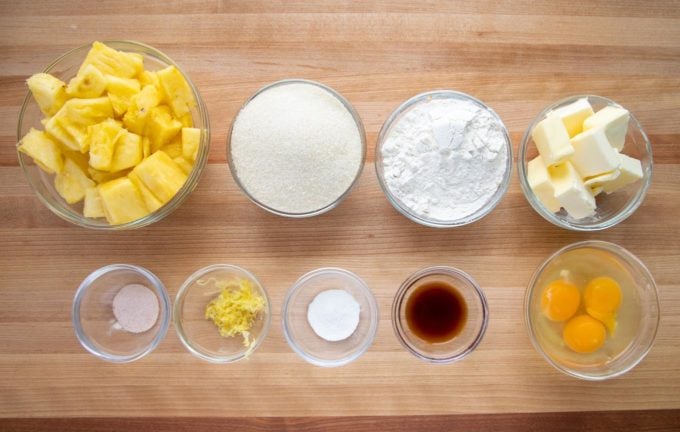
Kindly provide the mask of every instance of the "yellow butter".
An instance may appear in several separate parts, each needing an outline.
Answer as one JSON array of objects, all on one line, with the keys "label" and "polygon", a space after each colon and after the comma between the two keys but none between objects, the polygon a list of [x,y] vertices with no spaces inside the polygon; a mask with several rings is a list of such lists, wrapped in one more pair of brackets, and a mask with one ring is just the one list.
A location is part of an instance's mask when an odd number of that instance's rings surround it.
[{"label": "yellow butter", "polygon": [[583,127],[584,131],[596,128],[603,128],[611,146],[620,151],[624,148],[630,114],[626,109],[612,106],[607,106],[584,120]]},{"label": "yellow butter", "polygon": [[571,144],[568,132],[561,119],[556,116],[548,116],[536,125],[532,132],[532,137],[541,156],[546,166],[557,165],[575,152]]},{"label": "yellow butter", "polygon": [[554,110],[547,115],[552,116],[556,116],[560,118],[568,132],[569,136],[573,137],[583,131],[583,121],[594,114],[593,108],[592,107],[586,98],[582,98],[570,104]]},{"label": "yellow butter", "polygon": [[568,158],[575,168],[583,178],[587,178],[596,176],[616,170],[620,164],[618,154],[610,144],[606,136],[603,128],[595,128],[583,132],[571,139],[571,143],[574,149],[574,153]]},{"label": "yellow butter", "polygon": [[602,184],[603,191],[609,194],[643,178],[644,174],[642,168],[641,162],[638,160],[623,154],[618,154],[620,164],[619,168],[620,174],[615,178]]},{"label": "yellow butter", "polygon": [[571,217],[578,219],[590,216],[595,213],[596,203],[591,191],[583,182],[579,174],[570,162],[567,161],[552,167],[548,168],[553,184],[555,191],[555,197]]},{"label": "yellow butter", "polygon": [[538,156],[530,161],[527,168],[528,171],[527,178],[529,185],[536,196],[545,207],[552,212],[558,212],[561,206],[559,202],[555,197],[555,191],[548,170],[540,156]]}]

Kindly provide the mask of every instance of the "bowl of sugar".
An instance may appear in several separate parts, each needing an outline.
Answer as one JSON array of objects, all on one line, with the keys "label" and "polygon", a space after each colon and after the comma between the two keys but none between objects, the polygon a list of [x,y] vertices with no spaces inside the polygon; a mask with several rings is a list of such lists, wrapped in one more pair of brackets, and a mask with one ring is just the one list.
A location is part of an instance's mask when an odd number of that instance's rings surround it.
[{"label": "bowl of sugar", "polygon": [[357,113],[349,102],[336,91],[318,82],[298,79],[289,79],[268,84],[247,100],[232,123],[227,149],[228,163],[234,180],[249,199],[262,208],[277,215],[296,218],[315,216],[335,208],[348,194],[359,178],[363,165],[366,149],[365,135],[362,123]]},{"label": "bowl of sugar", "polygon": [[72,310],[72,321],[78,341],[86,350],[100,359],[116,363],[126,363],[140,359],[154,350],[166,335],[170,320],[170,301],[165,288],[161,281],[151,272],[143,267],[125,264],[114,264],[97,269],[84,279],[75,294]]},{"label": "bowl of sugar", "polygon": [[335,367],[345,365],[357,359],[365,353],[371,345],[376,335],[379,320],[377,303],[370,289],[362,279],[353,273],[339,268],[320,268],[304,275],[290,288],[285,298],[282,310],[282,323],[285,338],[292,349],[307,362],[321,367]]}]

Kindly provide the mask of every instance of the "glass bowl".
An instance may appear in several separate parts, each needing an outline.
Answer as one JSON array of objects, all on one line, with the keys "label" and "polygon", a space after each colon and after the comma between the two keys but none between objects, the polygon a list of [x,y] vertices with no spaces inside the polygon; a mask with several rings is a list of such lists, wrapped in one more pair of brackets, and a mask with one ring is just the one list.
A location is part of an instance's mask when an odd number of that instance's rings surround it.
[{"label": "glass bowl", "polygon": [[[379,133],[375,153],[375,167],[379,183],[387,199],[397,211],[409,219],[424,226],[439,228],[448,228],[466,225],[481,219],[492,211],[500,202],[508,188],[512,170],[512,144],[506,127],[495,111],[481,101],[465,93],[448,90],[437,90],[419,94],[405,101],[391,113],[384,123]],[[504,175],[496,191],[485,204],[472,213],[454,220],[442,220],[426,217],[414,211],[393,194],[386,183],[382,150],[385,143],[394,126],[411,110],[421,103],[433,100],[434,99],[453,99],[471,102],[491,114],[501,127],[505,140],[506,159]]]},{"label": "glass bowl", "polygon": [[535,126],[546,117],[547,113],[553,110],[569,104],[586,97],[596,112],[606,106],[622,107],[615,102],[604,97],[592,95],[578,95],[563,99],[550,105],[540,112],[528,127],[519,146],[518,167],[521,188],[527,200],[534,210],[545,219],[557,226],[574,231],[596,231],[613,227],[633,214],[642,203],[652,180],[652,170],[653,166],[651,145],[647,136],[636,118],[631,113],[624,147],[622,153],[641,161],[644,178],[610,194],[600,193],[596,198],[597,207],[594,216],[578,219],[573,218],[563,209],[556,213],[552,212],[542,204],[532,191],[527,178],[528,163],[538,155],[538,151],[532,138],[531,133]]},{"label": "glass bowl", "polygon": [[[231,363],[248,357],[259,347],[266,337],[269,329],[271,311],[269,298],[267,292],[254,275],[246,270],[236,266],[227,264],[215,264],[201,269],[192,274],[182,285],[177,295],[174,307],[173,320],[178,337],[185,347],[194,355],[203,360],[214,363]],[[243,338],[239,335],[228,337],[221,336],[215,324],[205,317],[206,305],[223,290],[214,284],[219,280],[246,279],[250,281],[255,292],[265,299],[265,307],[264,312],[258,314],[254,322],[249,335],[252,343],[245,347]]]},{"label": "glass bowl", "polygon": [[[285,298],[282,309],[282,322],[284,335],[291,348],[307,362],[321,367],[335,367],[347,364],[357,359],[366,352],[373,342],[377,331],[379,318],[377,303],[370,289],[363,280],[353,273],[339,268],[321,268],[303,275],[289,290]],[[348,338],[338,341],[328,341],[317,335],[308,322],[307,316],[309,305],[319,293],[331,289],[340,289],[349,293],[360,305],[359,323],[356,329]]]},{"label": "glass bowl", "polygon": [[[436,266],[419,270],[410,276],[402,283],[395,296],[392,306],[392,323],[394,331],[400,343],[412,354],[423,361],[440,364],[451,363],[461,360],[474,351],[481,341],[485,333],[489,317],[489,311],[485,295],[479,286],[471,276],[457,268],[442,266]],[[453,338],[444,342],[431,343],[421,338],[412,331],[407,320],[407,304],[417,288],[431,282],[443,282],[454,287],[464,301],[467,309],[467,316],[462,330]]]},{"label": "glass bowl", "polygon": [[[18,151],[18,142],[17,151],[20,164],[28,181],[40,200],[55,214],[65,220],[82,227],[100,230],[121,230],[142,227],[159,221],[177,209],[186,198],[196,187],[208,159],[210,139],[210,130],[207,109],[199,92],[186,73],[165,54],[147,45],[132,41],[102,41],[107,45],[117,50],[138,53],[144,56],[145,69],[158,70],[170,65],[178,68],[191,88],[197,106],[191,110],[195,128],[202,129],[199,148],[194,166],[183,186],[170,201],[160,208],[146,216],[124,224],[110,225],[105,219],[85,218],[82,213],[83,202],[70,205],[59,195],[54,186],[54,175],[46,173],[35,164],[30,156]],[[75,76],[92,45],[88,44],[69,51],[50,64],[43,72],[49,73],[66,82]],[[44,116],[29,91],[21,107],[17,129],[17,143],[31,128],[44,129],[40,121]]]},{"label": "glass bowl", "polygon": [[[85,278],[76,292],[72,308],[72,321],[78,341],[87,351],[101,359],[116,363],[125,363],[140,359],[155,349],[165,336],[170,322],[170,301],[165,288],[161,281],[147,269],[138,266],[125,264],[113,264],[98,269]],[[126,332],[117,321],[113,312],[113,298],[127,284],[142,284],[153,292],[158,300],[159,314],[155,324],[149,330],[139,333]]]},{"label": "glass bowl", "polygon": [[[660,317],[659,304],[655,282],[649,271],[641,261],[627,250],[615,244],[601,241],[584,241],[571,244],[555,252],[540,265],[529,282],[524,301],[525,319],[530,338],[536,350],[556,369],[568,375],[586,380],[603,380],[621,375],[635,367],[649,352],[655,339]],[[618,312],[616,328],[613,334],[608,330],[605,344],[595,352],[583,354],[571,351],[562,340],[562,323],[550,321],[542,314],[541,299],[546,283],[567,276],[578,286],[583,287],[592,277],[605,276],[613,277],[621,285],[622,299]],[[578,274],[568,270],[578,266]]]},{"label": "glass bowl", "polygon": [[[331,88],[321,83],[314,81],[302,79],[286,79],[271,83],[257,90],[251,97],[246,100],[233,120],[228,134],[227,151],[227,157],[230,170],[234,180],[241,190],[250,200],[261,208],[271,213],[281,216],[293,218],[303,218],[315,216],[325,213],[335,208],[347,197],[358,181],[363,168],[366,152],[366,141],[364,128],[361,119],[351,103],[338,92]],[[340,102],[352,117],[356,125],[361,141],[361,159],[354,175],[353,181],[349,184],[345,190],[331,202],[323,207],[305,212],[296,213],[278,209],[259,200],[249,191],[239,177],[237,168],[234,162],[231,143],[235,124],[244,108],[258,96],[267,91],[277,87],[285,86],[291,84],[309,84],[320,88],[329,93]]]}]

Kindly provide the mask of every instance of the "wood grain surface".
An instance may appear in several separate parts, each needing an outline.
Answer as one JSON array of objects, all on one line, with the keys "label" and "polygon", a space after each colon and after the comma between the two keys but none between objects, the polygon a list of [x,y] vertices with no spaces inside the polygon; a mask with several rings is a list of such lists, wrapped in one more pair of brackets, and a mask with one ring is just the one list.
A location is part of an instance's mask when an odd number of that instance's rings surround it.
[{"label": "wood grain surface", "polygon": [[[37,0],[30,2],[0,1],[0,387],[0,417],[2,430],[135,428],[146,417],[158,418],[156,430],[185,430],[191,420],[172,422],[174,417],[206,417],[203,424],[219,426],[221,417],[234,418],[238,430],[264,430],[269,428],[347,430],[352,423],[374,431],[376,416],[388,430],[415,430],[420,423],[442,431],[445,419],[499,419],[497,424],[550,424],[557,426],[579,417],[583,428],[618,424],[639,430],[677,428],[680,405],[680,91],[680,1],[554,2],[513,1],[421,2],[384,1],[166,1],[66,2]],[[632,110],[647,132],[654,146],[654,180],[644,203],[629,220],[605,232],[587,234],[564,231],[545,222],[526,204],[515,174],[502,204],[483,220],[460,229],[438,230],[418,226],[396,213],[381,193],[373,168],[374,143],[381,124],[398,103],[419,92],[439,88],[457,89],[478,97],[496,110],[509,128],[515,148],[531,119],[547,104],[568,95],[588,93],[610,97]],[[98,39],[135,39],[159,48],[185,68],[202,93],[211,117],[212,139],[209,164],[196,190],[176,213],[149,228],[119,233],[91,232],[65,223],[37,201],[19,167],[15,151],[18,110],[27,90],[23,81],[68,49]],[[92,270],[115,261],[144,265],[162,278],[172,298],[186,277],[201,266],[220,262],[237,264],[253,271],[270,291],[274,324],[266,341],[250,359],[231,365],[206,364],[187,353],[172,328],[157,350],[134,364],[114,365],[93,358],[79,346],[70,323],[70,307],[76,287]],[[335,211],[312,219],[290,220],[264,213],[239,192],[225,162],[226,135],[231,121],[243,101],[263,84],[289,77],[313,78],[335,88],[351,101],[363,119],[369,145],[366,165],[357,188]],[[658,284],[662,316],[656,343],[648,357],[626,376],[600,383],[581,382],[556,372],[533,349],[523,323],[523,293],[531,274],[547,255],[568,243],[585,239],[611,240],[629,249],[648,265]],[[281,332],[279,311],[286,289],[303,273],[322,266],[341,266],[361,275],[373,290],[380,306],[380,325],[374,345],[361,359],[345,367],[328,370],[308,365],[288,348]],[[492,317],[480,348],[462,362],[445,366],[425,365],[403,350],[392,332],[389,313],[395,289],[414,270],[436,264],[452,265],[471,273],[487,294]],[[438,415],[425,422],[399,420],[411,415]]]}]

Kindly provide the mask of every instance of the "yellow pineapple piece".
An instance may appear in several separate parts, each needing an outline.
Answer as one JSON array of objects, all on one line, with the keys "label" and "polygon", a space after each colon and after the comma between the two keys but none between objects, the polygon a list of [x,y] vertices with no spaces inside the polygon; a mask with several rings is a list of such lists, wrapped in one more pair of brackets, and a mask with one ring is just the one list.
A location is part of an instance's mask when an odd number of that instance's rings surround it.
[{"label": "yellow pineapple piece", "polygon": [[182,145],[181,134],[176,134],[178,135],[168,143],[161,147],[160,150],[164,151],[169,156],[173,159],[177,157],[182,155]]},{"label": "yellow pineapple piece", "polygon": [[101,197],[102,203],[106,217],[109,223],[113,225],[121,224],[133,221],[147,215],[149,212],[138,188],[132,182],[128,177],[122,177],[102,184],[97,187],[99,193]]},{"label": "yellow pineapple piece", "polygon": [[196,128],[188,128],[186,127],[182,129],[182,150],[183,156],[192,161],[196,159],[199,147],[200,146],[201,130]]},{"label": "yellow pineapple piece", "polygon": [[142,161],[143,154],[142,141],[141,137],[138,135],[124,130],[124,132],[118,139],[116,143],[110,168],[110,172],[114,172],[134,167]]},{"label": "yellow pineapple piece", "polygon": [[96,218],[105,217],[105,214],[101,197],[96,187],[90,187],[85,190],[84,204],[83,209],[83,216],[90,218]]},{"label": "yellow pineapple piece", "polygon": [[93,65],[103,73],[107,75],[113,75],[125,78],[131,78],[142,72],[143,68],[143,56],[139,54],[123,52],[111,48],[100,42],[94,42],[79,70],[79,73],[89,65]]},{"label": "yellow pineapple piece", "polygon": [[112,171],[112,164],[116,143],[126,132],[119,123],[110,118],[100,123],[88,127],[88,134],[86,139],[89,149],[89,165],[93,168],[102,171]]},{"label": "yellow pineapple piece", "polygon": [[157,72],[161,88],[162,88],[165,100],[172,109],[175,117],[180,118],[189,113],[195,105],[192,91],[182,74],[175,66],[170,66]]},{"label": "yellow pineapple piece", "polygon": [[107,81],[104,75],[93,65],[88,65],[81,69],[75,77],[71,79],[66,89],[67,96],[81,98],[95,98],[102,95],[106,89],[107,85]]},{"label": "yellow pineapple piece", "polygon": [[169,107],[163,105],[152,108],[146,123],[145,134],[151,139],[152,153],[171,141],[180,131],[182,126],[179,121],[173,118]]},{"label": "yellow pineapple piece", "polygon": [[141,86],[139,81],[135,79],[118,77],[111,75],[106,75],[107,85],[106,89],[108,96],[111,101],[114,112],[117,117],[123,116],[130,106],[132,97],[141,91]]},{"label": "yellow pineapple piece", "polygon": [[143,135],[142,139],[143,159],[144,159],[151,155],[151,143],[149,138]]},{"label": "yellow pineapple piece", "polygon": [[142,86],[148,85],[152,85],[160,89],[160,84],[158,76],[156,72],[152,71],[145,70],[139,74],[138,79]]},{"label": "yellow pineapple piece", "polygon": [[57,113],[66,101],[68,97],[65,90],[66,84],[57,78],[47,73],[38,73],[31,76],[27,81],[29,89],[41,110],[47,116],[51,116]]},{"label": "yellow pineapple piece", "polygon": [[164,152],[159,150],[144,160],[138,165],[132,171],[140,180],[153,194],[157,198],[163,203],[170,201],[182,186],[186,180],[187,176],[177,164]]},{"label": "yellow pineapple piece", "polygon": [[126,176],[131,170],[123,170],[115,172],[110,172],[97,170],[91,167],[88,167],[87,170],[89,176],[98,184],[104,183],[118,178]]},{"label": "yellow pineapple piece", "polygon": [[64,165],[62,171],[55,176],[55,188],[60,195],[67,203],[72,204],[79,202],[84,198],[86,189],[95,186],[95,183],[89,178],[79,165],[70,158],[66,157],[64,161]]},{"label": "yellow pineapple piece", "polygon": [[194,126],[193,121],[193,116],[189,113],[179,118],[179,120],[182,124],[183,128],[184,127],[190,128]]},{"label": "yellow pineapple piece", "polygon": [[63,106],[45,125],[45,129],[49,134],[60,142],[67,148],[85,153],[89,150],[88,144],[85,139],[87,135],[87,127],[101,122],[114,116],[111,104],[107,97],[99,97],[101,98],[87,99],[75,98],[67,101]]},{"label": "yellow pineapple piece", "polygon": [[48,173],[57,173],[62,171],[64,163],[64,156],[58,144],[49,135],[42,131],[31,128],[29,132],[23,137],[18,148],[21,152],[31,157],[38,166]]},{"label": "yellow pineapple piece", "polygon": [[145,85],[139,93],[131,97],[129,108],[123,117],[123,123],[128,130],[139,135],[143,135],[146,127],[146,121],[152,108],[156,107],[160,102],[161,98],[157,88],[152,85]]},{"label": "yellow pineapple piece", "polygon": [[143,199],[149,211],[153,212],[163,206],[163,204],[142,182],[139,178],[134,172],[129,172],[128,177],[135,185],[140,191]]},{"label": "yellow pineapple piece", "polygon": [[173,160],[182,170],[185,174],[189,175],[193,168],[193,161],[189,160],[183,156],[180,156],[173,158]]}]

